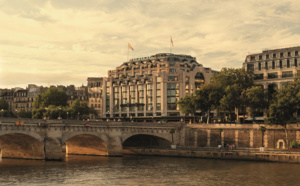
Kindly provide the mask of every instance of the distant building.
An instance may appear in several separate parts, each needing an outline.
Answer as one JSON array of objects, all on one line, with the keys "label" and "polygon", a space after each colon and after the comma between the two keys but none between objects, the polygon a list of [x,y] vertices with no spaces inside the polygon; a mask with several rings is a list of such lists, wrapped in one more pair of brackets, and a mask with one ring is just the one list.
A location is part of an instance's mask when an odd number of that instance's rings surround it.
[{"label": "distant building", "polygon": [[97,112],[98,113],[97,116],[91,116],[91,118],[96,117],[103,117],[102,114],[103,110],[102,106],[103,108],[103,78],[91,77],[90,77],[87,79],[88,83],[88,95],[89,99],[88,104],[89,102],[89,107],[93,107]]},{"label": "distant building", "polygon": [[254,81],[256,85],[261,85],[270,92],[273,92],[275,88],[280,88],[284,85],[291,81],[293,81],[296,76],[299,75],[300,58],[299,54],[300,46],[295,47],[274,49],[268,49],[264,50],[260,53],[253,54],[247,55],[244,64],[243,64],[246,69],[254,72]]},{"label": "distant building", "polygon": [[[214,72],[210,68],[206,68],[202,65],[196,62],[196,58],[189,55],[166,53],[162,53],[148,57],[136,58],[124,63],[115,69],[108,72],[108,77],[96,79],[88,78],[89,91],[92,89],[99,93],[97,100],[102,100],[102,102],[97,102],[97,107],[102,106],[102,117],[109,118],[139,118],[164,117],[183,116],[176,103],[179,99],[193,93],[197,89],[204,83],[209,82],[211,77]],[[89,102],[90,105],[95,105],[95,96]],[[97,86],[92,86],[96,83]]]}]

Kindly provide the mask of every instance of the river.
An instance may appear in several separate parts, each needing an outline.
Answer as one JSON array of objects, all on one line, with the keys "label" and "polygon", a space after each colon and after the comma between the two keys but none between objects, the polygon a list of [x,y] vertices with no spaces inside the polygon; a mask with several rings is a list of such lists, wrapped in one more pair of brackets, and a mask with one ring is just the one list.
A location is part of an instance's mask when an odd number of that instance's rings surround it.
[{"label": "river", "polygon": [[224,160],[163,157],[137,156],[113,157],[85,156],[70,156],[63,162],[32,160],[8,159],[0,159],[0,185],[73,185],[149,185],[244,185],[298,185],[300,181],[299,173],[300,171],[300,164],[294,164],[275,163],[265,162],[237,161]]}]

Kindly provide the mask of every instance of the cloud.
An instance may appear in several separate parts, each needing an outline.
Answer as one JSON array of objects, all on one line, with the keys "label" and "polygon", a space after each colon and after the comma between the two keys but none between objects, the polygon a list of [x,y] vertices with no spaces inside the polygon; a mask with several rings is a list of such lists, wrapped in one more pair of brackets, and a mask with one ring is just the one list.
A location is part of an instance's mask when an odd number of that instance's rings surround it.
[{"label": "cloud", "polygon": [[0,45],[0,69],[1,74],[5,72],[19,78],[13,78],[0,82],[0,87],[13,87],[20,84],[28,84],[21,78],[20,74],[27,73],[27,77],[37,77],[37,84],[50,81],[62,83],[63,78],[65,83],[80,84],[86,81],[87,76],[106,76],[108,70],[112,70],[127,60],[127,42],[131,44],[135,50],[129,57],[141,57],[170,51],[170,34],[175,46],[172,50],[173,53],[184,53],[197,57],[198,62],[213,69],[219,70],[223,67],[241,67],[244,60],[249,51],[258,51],[264,48],[294,44],[300,39],[300,24],[298,20],[300,13],[300,2],[286,0],[282,1],[264,0],[243,1],[235,0],[202,0],[198,1],[188,0],[175,0],[171,1],[157,0],[136,0],[120,1],[92,0],[88,1],[76,0],[33,0],[29,1],[21,0],[11,0],[9,1],[0,1],[0,22],[1,26]]}]

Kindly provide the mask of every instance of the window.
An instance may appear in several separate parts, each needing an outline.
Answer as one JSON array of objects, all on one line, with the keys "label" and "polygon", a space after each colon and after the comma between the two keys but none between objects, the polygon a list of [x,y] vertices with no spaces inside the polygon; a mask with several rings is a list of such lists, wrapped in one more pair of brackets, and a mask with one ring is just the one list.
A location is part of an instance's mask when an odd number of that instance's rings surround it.
[{"label": "window", "polygon": [[176,76],[168,76],[168,81],[177,81],[178,79],[178,77]]},{"label": "window", "polygon": [[272,69],[275,69],[275,63],[276,62],[272,61]]},{"label": "window", "polygon": [[276,54],[274,52],[273,57],[274,58],[276,58]]},{"label": "window", "polygon": [[293,77],[293,72],[291,71],[284,71],[283,73],[282,71],[282,75],[283,79],[285,77]]},{"label": "window", "polygon": [[175,110],[179,109],[176,103],[179,98],[179,88],[176,83],[168,83],[167,86],[167,109],[170,110]]},{"label": "window", "polygon": [[265,62],[265,69],[268,70],[268,62]]},{"label": "window", "polygon": [[267,53],[266,58],[267,59],[269,59],[269,55]]},{"label": "window", "polygon": [[295,56],[298,56],[298,51],[295,51]]},{"label": "window", "polygon": [[170,68],[169,71],[171,73],[176,73],[176,69],[172,68]]},{"label": "window", "polygon": [[258,70],[261,70],[261,63],[258,63]]},{"label": "window", "polygon": [[290,62],[291,61],[287,60],[287,68],[290,68]]},{"label": "window", "polygon": [[175,66],[175,63],[169,63],[169,66]]},{"label": "window", "polygon": [[263,79],[263,74],[254,74],[254,80],[258,80]]},{"label": "window", "polygon": [[282,58],[283,57],[283,53],[280,53],[280,57]]},{"label": "window", "polygon": [[278,78],[278,73],[276,72],[274,73],[268,73],[268,79]]},{"label": "window", "polygon": [[251,56],[250,59],[250,61],[254,61],[255,60],[255,56]]},{"label": "window", "polygon": [[247,64],[247,70],[250,71],[254,71],[254,64]]},{"label": "window", "polygon": [[259,60],[262,60],[262,55],[260,55],[259,58]]},{"label": "window", "polygon": [[291,55],[291,52],[288,52],[288,57],[292,56]]},{"label": "window", "polygon": [[297,59],[295,59],[294,62],[294,66],[297,67],[298,66],[297,61]]},{"label": "window", "polygon": [[282,60],[280,60],[280,65],[279,63],[281,69],[282,67]]}]

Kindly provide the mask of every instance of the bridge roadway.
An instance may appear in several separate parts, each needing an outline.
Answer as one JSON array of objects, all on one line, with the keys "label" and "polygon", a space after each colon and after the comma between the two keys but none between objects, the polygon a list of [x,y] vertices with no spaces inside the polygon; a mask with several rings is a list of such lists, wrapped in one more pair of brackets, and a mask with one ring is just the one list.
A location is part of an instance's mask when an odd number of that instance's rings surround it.
[{"label": "bridge roadway", "polygon": [[122,156],[123,146],[145,146],[170,147],[172,140],[172,136],[169,132],[169,128],[175,128],[174,143],[180,145],[181,129],[181,123],[165,123],[161,124],[155,123],[114,122],[92,121],[60,120],[45,120],[0,118],[0,153],[1,157],[14,158],[36,159],[55,160],[63,160],[66,154],[97,155],[114,156]]}]

